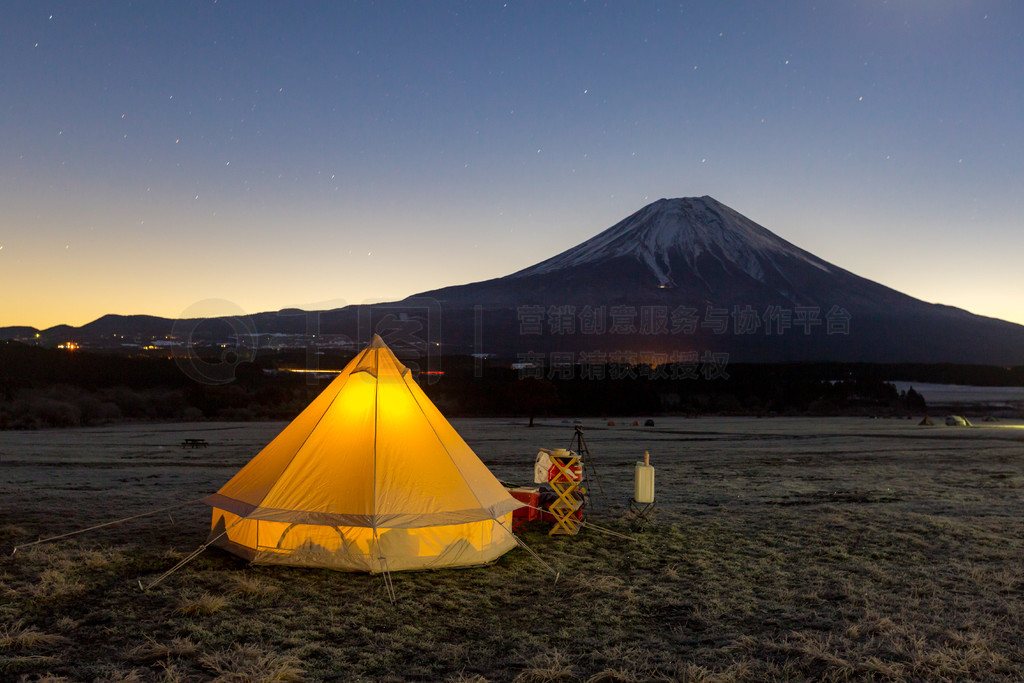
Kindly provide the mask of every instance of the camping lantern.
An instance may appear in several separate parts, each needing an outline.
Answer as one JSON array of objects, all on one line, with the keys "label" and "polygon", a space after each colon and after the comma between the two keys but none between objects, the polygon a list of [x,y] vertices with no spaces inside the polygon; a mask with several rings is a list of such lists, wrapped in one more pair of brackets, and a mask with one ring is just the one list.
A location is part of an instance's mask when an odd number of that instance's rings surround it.
[{"label": "camping lantern", "polygon": [[654,476],[654,467],[650,465],[650,455],[648,451],[644,451],[644,462],[637,462],[635,468],[634,495],[634,499],[637,503],[646,504],[653,503],[655,499]]}]

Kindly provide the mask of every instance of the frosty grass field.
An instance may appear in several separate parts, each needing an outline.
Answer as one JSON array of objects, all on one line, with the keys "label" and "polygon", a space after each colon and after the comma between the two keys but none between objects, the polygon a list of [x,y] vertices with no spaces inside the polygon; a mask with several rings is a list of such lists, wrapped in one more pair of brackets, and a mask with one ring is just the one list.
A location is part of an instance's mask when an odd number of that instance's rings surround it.
[{"label": "frosty grass field", "polygon": [[[548,537],[546,526],[532,526],[524,539],[561,574],[557,581],[520,548],[486,568],[394,574],[397,603],[389,603],[380,577],[300,568],[250,566],[220,550],[210,550],[148,592],[139,590],[205,541],[210,511],[201,503],[11,554],[14,545],[212,494],[283,427],[283,423],[126,425],[102,428],[0,433],[0,677],[4,680],[169,680],[277,681],[298,680],[579,681],[865,679],[903,680],[1020,679],[1024,674],[1024,428],[1001,422],[972,428],[920,427],[914,421],[853,418],[662,418],[652,427],[632,427],[632,419],[583,422],[602,493],[595,491],[589,519],[621,533],[631,533],[623,517],[632,491],[632,465],[649,449],[656,472],[657,505],[651,523],[631,541],[585,529],[577,538]],[[502,481],[529,484],[536,449],[569,446],[573,425],[553,420],[531,429],[513,420],[470,419],[451,422]],[[205,438],[210,448],[182,450],[183,438]]]}]

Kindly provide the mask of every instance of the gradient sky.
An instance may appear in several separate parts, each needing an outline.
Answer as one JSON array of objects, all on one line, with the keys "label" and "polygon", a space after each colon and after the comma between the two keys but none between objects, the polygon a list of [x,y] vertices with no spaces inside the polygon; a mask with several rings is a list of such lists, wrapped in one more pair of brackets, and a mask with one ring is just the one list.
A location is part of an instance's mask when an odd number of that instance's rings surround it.
[{"label": "gradient sky", "polygon": [[402,297],[421,291],[509,274],[581,242],[658,198],[710,195],[799,246],[853,272],[921,298],[1024,324],[1024,2],[971,0],[588,2],[55,2],[6,0],[0,11],[0,325],[84,324],[106,313],[163,315],[253,313],[286,307],[321,308]]}]

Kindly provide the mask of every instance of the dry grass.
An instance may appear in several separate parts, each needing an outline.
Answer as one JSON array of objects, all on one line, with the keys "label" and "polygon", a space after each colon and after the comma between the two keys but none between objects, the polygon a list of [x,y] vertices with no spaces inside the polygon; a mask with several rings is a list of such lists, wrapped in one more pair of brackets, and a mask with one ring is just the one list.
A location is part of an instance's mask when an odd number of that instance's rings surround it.
[{"label": "dry grass", "polygon": [[477,674],[472,674],[468,675],[463,671],[456,674],[448,676],[445,680],[445,683],[489,683],[487,679],[481,675]]},{"label": "dry grass", "polygon": [[73,679],[47,672],[37,677],[33,677],[31,680],[41,683],[72,683]]},{"label": "dry grass", "polygon": [[68,640],[63,636],[41,632],[35,627],[30,626],[26,627],[23,622],[19,621],[12,624],[0,625],[0,651],[9,650],[26,650],[43,649],[60,645]]},{"label": "dry grass", "polygon": [[160,643],[151,638],[147,638],[146,642],[135,646],[125,652],[125,659],[131,662],[147,664],[169,659],[171,657],[189,657],[195,654],[198,648],[194,642],[187,638],[174,638],[168,643]]},{"label": "dry grass", "polygon": [[566,681],[574,681],[578,680],[577,672],[565,655],[557,650],[539,654],[530,662],[525,670],[515,677],[514,682],[519,683],[556,683]]},{"label": "dry grass", "polygon": [[132,669],[127,671],[112,671],[106,679],[114,683],[143,683],[148,680],[148,671],[144,671],[137,669]]},{"label": "dry grass", "polygon": [[208,592],[195,596],[184,596],[180,599],[178,607],[174,611],[175,614],[187,616],[202,615],[212,615],[222,610],[228,604],[228,600],[226,596],[218,595],[214,595]]},{"label": "dry grass", "polygon": [[281,655],[248,645],[238,645],[228,650],[216,652],[202,657],[199,663],[214,674],[213,681],[227,683],[286,683],[304,680],[304,673],[300,661],[294,657]]},{"label": "dry grass", "polygon": [[249,573],[239,573],[232,576],[230,580],[232,590],[238,594],[245,596],[261,597],[275,594],[281,591],[280,587],[269,583],[265,580]]},{"label": "dry grass", "polygon": [[68,616],[62,616],[57,619],[54,625],[57,630],[67,632],[74,631],[79,625],[77,621]]},{"label": "dry grass", "polygon": [[639,683],[645,679],[635,677],[632,672],[612,669],[597,672],[597,673],[586,679],[586,683]]},{"label": "dry grass", "polygon": [[57,599],[71,597],[83,593],[86,589],[85,584],[77,579],[75,573],[62,570],[44,570],[39,576],[38,582],[29,586],[24,590],[32,597],[45,601],[51,601]]},{"label": "dry grass", "polygon": [[[703,423],[693,420],[683,430],[587,432],[606,492],[592,513],[599,524],[629,534],[624,516],[635,449],[650,449],[657,469],[659,502],[646,530],[632,542],[586,530],[575,538],[549,537],[544,526],[527,529],[526,541],[562,574],[557,583],[524,552],[513,551],[486,569],[394,574],[398,603],[389,603],[379,577],[286,567],[252,567],[225,553],[210,550],[148,592],[138,590],[203,542],[209,512],[198,507],[122,527],[8,554],[12,544],[73,529],[69,515],[83,526],[149,509],[154,498],[187,500],[215,488],[249,458],[266,435],[260,433],[221,460],[181,461],[173,449],[142,457],[124,431],[108,430],[109,444],[84,451],[93,460],[108,456],[107,468],[61,461],[61,467],[23,467],[1,472],[12,482],[0,512],[0,680],[232,681],[315,680],[375,681],[428,680],[468,683],[535,681],[1019,680],[1024,667],[1024,539],[1021,535],[1024,431],[993,439],[980,430],[961,432],[953,440],[938,432],[829,432],[820,428],[787,431],[778,421],[755,421],[693,438]],[[529,475],[527,455],[538,446],[559,446],[560,431],[524,430],[473,422],[463,432],[501,478],[514,482]],[[133,488],[120,479],[147,481],[156,472],[169,479],[167,485]],[[68,447],[56,448],[46,458],[65,458]]]}]

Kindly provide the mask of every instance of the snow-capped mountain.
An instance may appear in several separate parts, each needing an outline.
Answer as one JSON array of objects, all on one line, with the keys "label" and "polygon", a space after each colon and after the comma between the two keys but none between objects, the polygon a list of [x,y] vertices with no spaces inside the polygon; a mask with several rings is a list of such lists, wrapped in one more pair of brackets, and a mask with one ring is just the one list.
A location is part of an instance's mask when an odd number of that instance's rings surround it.
[{"label": "snow-capped mountain", "polygon": [[502,278],[424,293],[452,306],[471,304],[489,307],[531,304],[624,305],[684,302],[699,307],[787,305],[794,306],[833,306],[841,301],[855,309],[920,301],[855,275],[804,251],[716,200],[707,196],[698,198],[661,199],[645,207],[587,241],[535,265]]},{"label": "snow-capped mountain", "polygon": [[738,269],[751,278],[764,282],[767,270],[777,269],[776,259],[784,258],[802,261],[826,272],[831,272],[829,264],[778,237],[766,229],[708,196],[698,198],[662,199],[647,206],[605,231],[573,248],[513,275],[527,277],[562,271],[615,258],[632,257],[647,266],[659,286],[674,287],[673,272],[673,257],[681,258],[686,271],[699,276],[701,256],[711,257],[720,265]]},{"label": "snow-capped mountain", "polygon": [[[419,297],[438,300],[448,319],[445,328],[451,341],[467,343],[471,308],[487,344],[505,354],[518,349],[602,349],[699,348],[719,350],[743,361],[828,360],[879,362],[945,362],[995,364],[1024,364],[1024,326],[979,316],[957,308],[924,302],[857,275],[797,247],[711,197],[696,198],[661,199],[646,206],[591,239],[535,265],[501,278],[427,292]],[[637,329],[636,335],[602,333],[581,336],[579,329],[553,331],[546,312],[541,335],[535,325],[524,335],[523,310],[567,312],[600,311],[635,316],[619,329]],[[641,320],[645,314],[656,318],[654,332]]]}]

